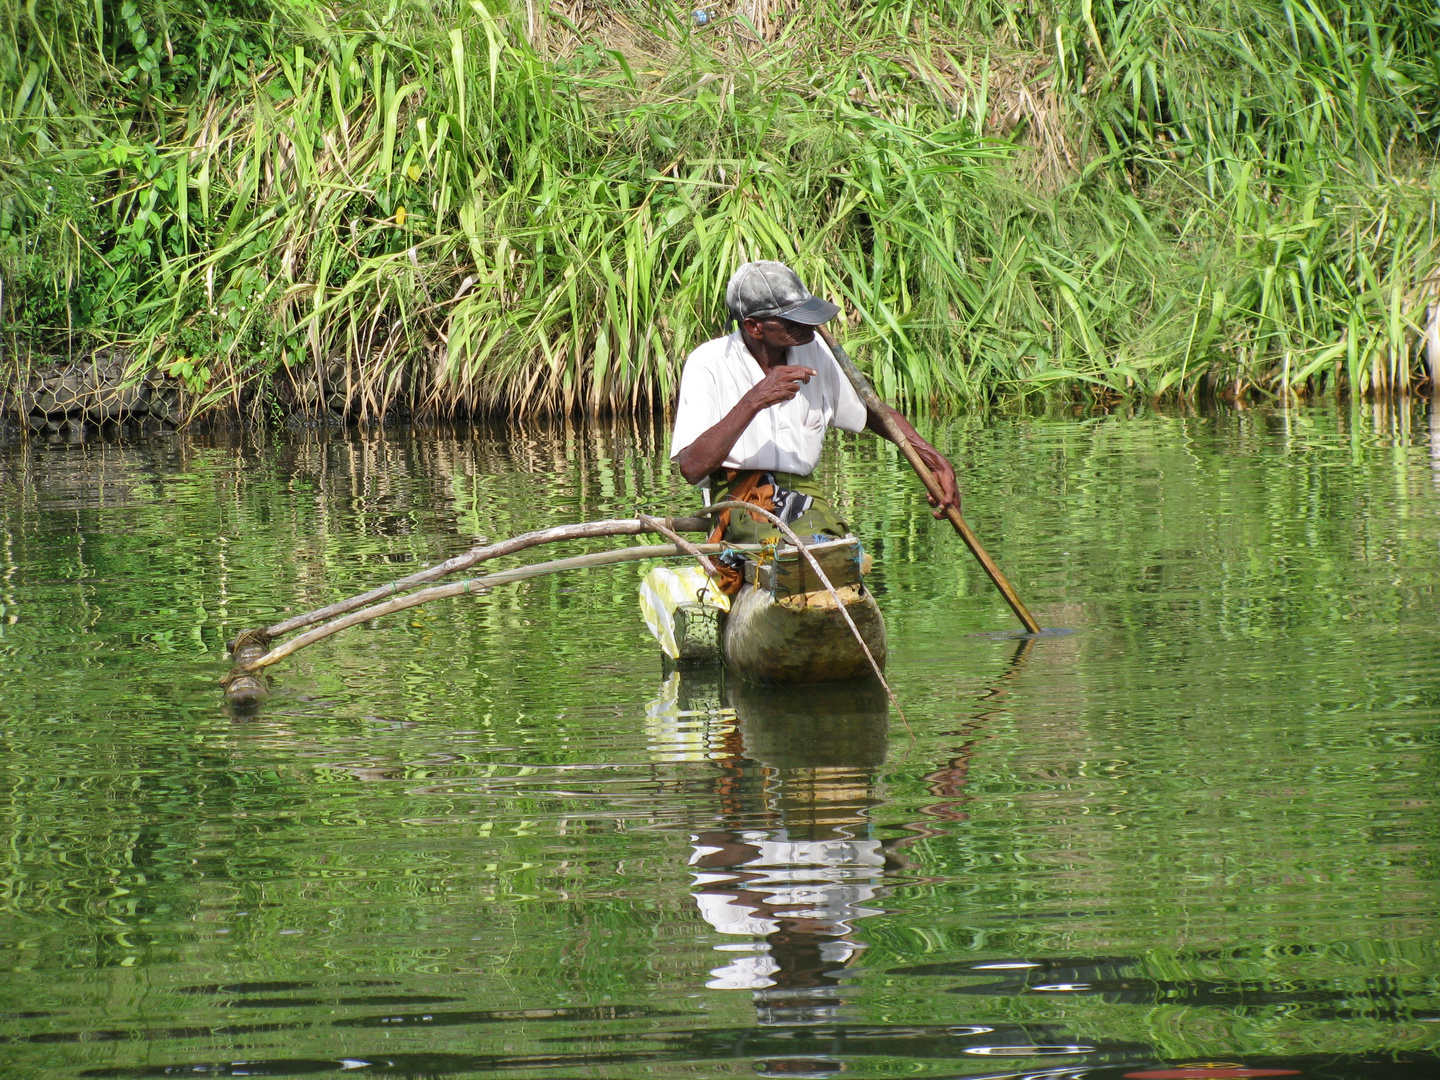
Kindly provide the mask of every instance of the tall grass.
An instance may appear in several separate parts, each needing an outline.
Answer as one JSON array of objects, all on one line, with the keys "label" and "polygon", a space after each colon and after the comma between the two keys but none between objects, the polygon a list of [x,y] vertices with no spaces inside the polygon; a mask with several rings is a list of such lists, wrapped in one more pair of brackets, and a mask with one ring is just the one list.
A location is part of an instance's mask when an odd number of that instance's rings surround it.
[{"label": "tall grass", "polygon": [[1404,0],[1368,7],[1347,0],[1071,2],[1015,5],[826,0],[792,19],[764,0],[711,8],[707,24],[669,8],[585,6],[582,21],[534,4],[346,5],[336,16],[317,6],[236,0],[204,10],[158,0],[92,5],[0,0],[10,32],[0,47],[0,274],[10,355],[112,340],[188,380],[203,408],[342,407],[372,417],[393,409],[540,412],[647,408],[671,397],[685,352],[723,327],[722,285],[739,260],[780,257],[847,309],[853,339],[886,394],[941,406],[1062,387],[1100,395],[1406,388],[1425,376],[1422,343],[1438,289],[1434,151],[1439,61],[1433,12]]}]

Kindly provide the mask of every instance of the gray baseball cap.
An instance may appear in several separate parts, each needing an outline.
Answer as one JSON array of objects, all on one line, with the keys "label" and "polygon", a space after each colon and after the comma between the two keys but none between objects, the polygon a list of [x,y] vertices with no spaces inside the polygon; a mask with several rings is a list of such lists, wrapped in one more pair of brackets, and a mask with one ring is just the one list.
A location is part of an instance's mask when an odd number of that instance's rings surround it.
[{"label": "gray baseball cap", "polygon": [[814,296],[804,286],[796,273],[784,264],[774,261],[757,261],[744,264],[731,277],[726,290],[726,304],[735,319],[779,317],[810,326],[823,324],[836,316],[840,310],[837,305]]}]

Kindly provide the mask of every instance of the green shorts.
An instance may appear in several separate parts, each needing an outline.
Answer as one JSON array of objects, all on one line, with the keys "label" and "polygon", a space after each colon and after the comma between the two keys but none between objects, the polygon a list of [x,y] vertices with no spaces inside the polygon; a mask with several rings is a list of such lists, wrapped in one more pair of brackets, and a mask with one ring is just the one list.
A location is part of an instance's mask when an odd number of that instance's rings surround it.
[{"label": "green shorts", "polygon": [[[811,505],[787,525],[803,541],[832,539],[849,535],[849,525],[841,519],[810,477],[775,471],[773,475],[777,487],[809,497]],[[746,511],[731,510],[729,526],[723,536],[724,541],[731,543],[761,543],[782,535],[775,524],[768,519],[757,521]],[[711,477],[711,502],[726,501],[731,486],[720,474]]]}]

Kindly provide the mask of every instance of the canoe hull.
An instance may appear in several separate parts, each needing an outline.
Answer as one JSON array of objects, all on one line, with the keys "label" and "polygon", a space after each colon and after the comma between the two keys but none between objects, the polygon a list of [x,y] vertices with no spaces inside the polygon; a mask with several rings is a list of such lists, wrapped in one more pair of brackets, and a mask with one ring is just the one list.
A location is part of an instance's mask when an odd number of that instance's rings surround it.
[{"label": "canoe hull", "polygon": [[[774,598],[769,591],[746,585],[731,601],[731,610],[725,622],[722,639],[724,659],[731,670],[753,683],[794,684],[840,682],[872,675],[871,666],[830,592],[821,590]],[[838,588],[843,605],[882,670],[887,656],[884,619],[872,596],[861,582]]]}]

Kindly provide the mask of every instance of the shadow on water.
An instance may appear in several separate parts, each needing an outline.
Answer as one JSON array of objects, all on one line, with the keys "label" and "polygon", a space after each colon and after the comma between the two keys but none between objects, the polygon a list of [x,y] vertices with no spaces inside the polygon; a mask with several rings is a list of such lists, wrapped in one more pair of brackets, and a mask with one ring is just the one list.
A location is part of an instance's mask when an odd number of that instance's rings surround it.
[{"label": "shadow on water", "polygon": [[[1240,1016],[1283,1006],[1292,1017],[1314,1020],[1383,1019],[1430,1023],[1440,1022],[1440,1012],[1425,988],[1392,978],[1375,978],[1363,987],[1345,988],[1318,980],[1289,980],[1280,985],[1251,980],[1209,980],[1164,978],[1150,972],[1141,958],[1042,958],[915,966],[889,969],[889,975],[930,976],[963,976],[984,980],[947,988],[945,993],[986,997],[1097,997],[1110,1004],[1215,1006]],[[1181,958],[1201,962],[1217,958],[1200,953]]]}]

